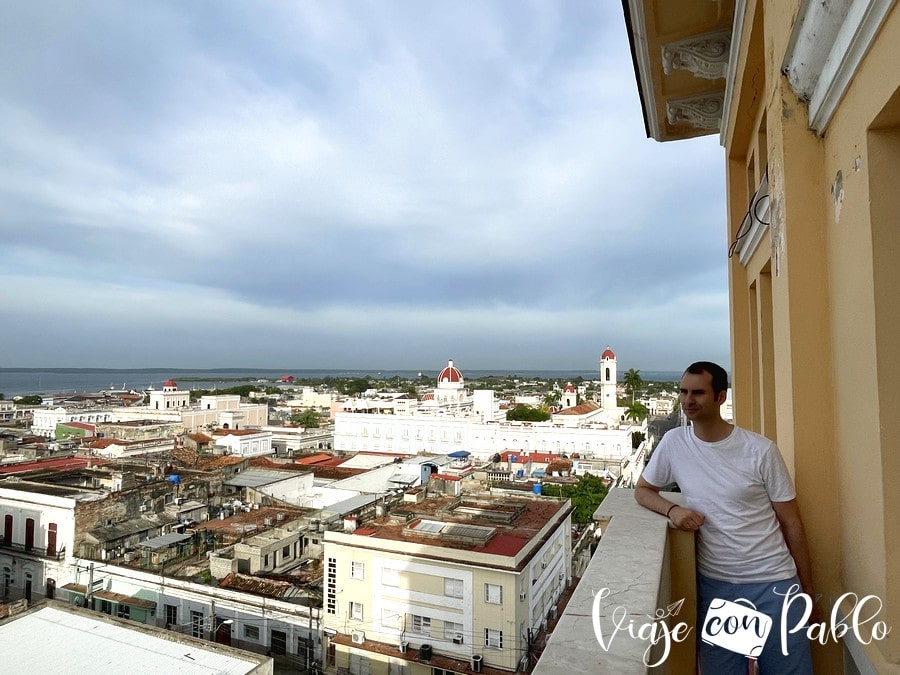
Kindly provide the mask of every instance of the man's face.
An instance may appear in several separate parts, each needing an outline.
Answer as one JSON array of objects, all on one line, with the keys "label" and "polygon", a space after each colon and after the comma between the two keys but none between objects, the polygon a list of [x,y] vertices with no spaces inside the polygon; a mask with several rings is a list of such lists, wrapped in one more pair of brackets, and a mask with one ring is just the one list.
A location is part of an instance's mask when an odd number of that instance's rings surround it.
[{"label": "man's face", "polygon": [[705,371],[699,374],[685,373],[681,379],[679,399],[681,407],[686,417],[693,422],[704,422],[711,421],[720,417],[720,407],[724,401],[725,392],[720,392],[718,397],[713,393],[712,380],[712,375]]}]

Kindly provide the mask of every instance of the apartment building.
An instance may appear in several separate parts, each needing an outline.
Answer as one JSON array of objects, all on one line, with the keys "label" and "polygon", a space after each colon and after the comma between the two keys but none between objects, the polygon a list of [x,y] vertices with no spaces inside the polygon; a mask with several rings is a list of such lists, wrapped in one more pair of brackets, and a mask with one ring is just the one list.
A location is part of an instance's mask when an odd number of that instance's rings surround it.
[{"label": "apartment building", "polygon": [[427,496],[425,488],[407,492],[402,503],[385,516],[362,523],[350,532],[325,532],[324,554],[325,576],[323,624],[335,652],[334,665],[338,672],[430,675],[434,672],[478,672],[487,667],[512,672],[528,664],[533,654],[533,645],[549,618],[556,615],[559,600],[571,577],[571,504],[567,501],[537,497],[525,498],[491,495]]}]

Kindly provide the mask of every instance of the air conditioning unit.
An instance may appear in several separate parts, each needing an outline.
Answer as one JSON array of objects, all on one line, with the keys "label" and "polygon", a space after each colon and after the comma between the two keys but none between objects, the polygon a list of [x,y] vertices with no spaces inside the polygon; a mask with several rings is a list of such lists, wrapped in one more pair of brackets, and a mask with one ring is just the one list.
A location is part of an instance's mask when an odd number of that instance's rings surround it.
[{"label": "air conditioning unit", "polygon": [[182,503],[183,505],[184,499],[183,497],[178,497],[176,499],[175,497],[174,503],[177,505],[181,505]]},{"label": "air conditioning unit", "polygon": [[461,645],[464,641],[464,638],[462,634],[456,634],[452,639],[453,644]]},{"label": "air conditioning unit", "polygon": [[478,673],[482,672],[483,662],[483,655],[472,655],[470,662],[470,667],[472,671]]},{"label": "air conditioning unit", "polygon": [[364,631],[355,630],[351,632],[351,639],[353,644],[360,644],[364,643],[365,639],[365,635]]},{"label": "air conditioning unit", "polygon": [[519,599],[520,601],[524,601],[526,598],[526,592],[520,592],[519,595]]},{"label": "air conditioning unit", "polygon": [[145,512],[148,510],[148,506],[146,504],[142,504],[141,506],[140,504],[139,511],[141,512]]}]

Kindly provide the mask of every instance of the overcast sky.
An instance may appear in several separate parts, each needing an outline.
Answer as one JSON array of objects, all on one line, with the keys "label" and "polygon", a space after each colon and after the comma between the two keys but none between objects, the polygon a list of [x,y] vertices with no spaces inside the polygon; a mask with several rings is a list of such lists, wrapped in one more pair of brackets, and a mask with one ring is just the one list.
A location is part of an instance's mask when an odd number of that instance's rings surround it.
[{"label": "overcast sky", "polygon": [[306,2],[69,2],[35,1],[0,4],[0,289],[0,367],[217,367],[437,369],[449,358],[468,369],[593,369],[607,343],[617,352],[619,369],[678,370],[694,359],[729,359],[723,153],[716,136],[661,145],[646,138],[620,3],[593,0]]}]

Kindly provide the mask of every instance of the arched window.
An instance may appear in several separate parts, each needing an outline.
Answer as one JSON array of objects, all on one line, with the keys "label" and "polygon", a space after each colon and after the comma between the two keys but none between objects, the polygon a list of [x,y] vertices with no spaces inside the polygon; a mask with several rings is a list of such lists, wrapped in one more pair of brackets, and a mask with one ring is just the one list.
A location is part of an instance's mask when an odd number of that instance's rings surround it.
[{"label": "arched window", "polygon": [[610,381],[610,368],[607,367],[605,370],[605,377],[606,381]]},{"label": "arched window", "polygon": [[13,517],[11,514],[7,514],[4,519],[4,536],[3,541],[4,545],[8,546],[12,544],[13,532]]},{"label": "arched window", "polygon": [[33,518],[26,518],[25,539],[25,550],[27,551],[32,549],[34,545],[34,534],[35,522]]}]

